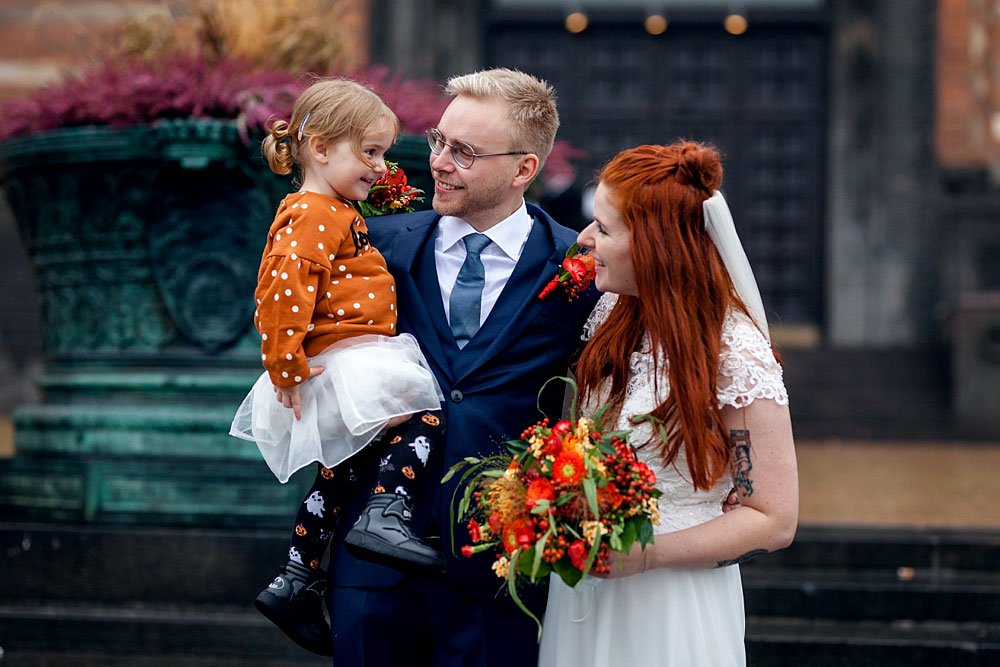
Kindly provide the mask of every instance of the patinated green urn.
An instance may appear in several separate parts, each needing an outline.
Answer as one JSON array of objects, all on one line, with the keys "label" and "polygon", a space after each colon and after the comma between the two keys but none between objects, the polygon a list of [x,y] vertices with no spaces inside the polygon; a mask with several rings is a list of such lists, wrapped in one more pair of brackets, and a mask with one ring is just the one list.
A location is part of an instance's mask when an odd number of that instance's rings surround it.
[{"label": "patinated green urn", "polygon": [[[243,140],[234,122],[187,119],[123,129],[84,126],[0,143],[0,180],[32,262],[42,300],[46,361],[39,383],[44,400],[15,411],[15,457],[0,461],[0,510],[5,516],[46,520],[187,525],[285,526],[312,473],[304,472],[284,486],[273,478],[253,445],[227,436],[232,413],[259,373],[259,341],[251,325],[253,292],[264,239],[278,201],[291,188],[290,179],[270,173],[253,140]],[[405,137],[389,157],[401,164],[415,187],[430,188],[424,139]]]}]

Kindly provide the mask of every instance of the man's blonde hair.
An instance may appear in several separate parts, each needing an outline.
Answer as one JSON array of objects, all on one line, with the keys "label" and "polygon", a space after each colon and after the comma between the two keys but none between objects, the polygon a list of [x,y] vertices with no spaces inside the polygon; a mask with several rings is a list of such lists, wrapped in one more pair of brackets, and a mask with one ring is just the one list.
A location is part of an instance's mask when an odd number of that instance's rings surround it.
[{"label": "man's blonde hair", "polygon": [[454,96],[464,96],[487,101],[499,101],[505,103],[508,117],[511,122],[510,150],[526,151],[538,155],[540,172],[552,149],[559,123],[555,91],[548,83],[524,72],[503,68],[497,68],[454,77],[448,81],[445,90],[447,94]]}]

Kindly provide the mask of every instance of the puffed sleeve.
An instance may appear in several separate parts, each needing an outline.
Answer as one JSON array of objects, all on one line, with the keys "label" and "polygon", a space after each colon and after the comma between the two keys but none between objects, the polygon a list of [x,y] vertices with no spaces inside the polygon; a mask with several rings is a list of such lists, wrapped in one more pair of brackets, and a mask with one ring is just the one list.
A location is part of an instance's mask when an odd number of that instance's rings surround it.
[{"label": "puffed sleeve", "polygon": [[262,276],[256,295],[259,301],[254,322],[262,338],[262,362],[275,386],[290,387],[300,383],[309,377],[309,369],[302,344],[306,335],[312,328],[312,322],[319,285],[329,283],[329,271],[326,267],[293,255],[271,255],[265,259]]},{"label": "puffed sleeve", "polygon": [[777,361],[768,341],[747,316],[740,311],[732,311],[727,316],[723,326],[718,379],[717,399],[720,407],[728,405],[738,408],[746,407],[758,399],[771,399],[780,404],[788,404],[788,395],[784,384],[782,367]]}]

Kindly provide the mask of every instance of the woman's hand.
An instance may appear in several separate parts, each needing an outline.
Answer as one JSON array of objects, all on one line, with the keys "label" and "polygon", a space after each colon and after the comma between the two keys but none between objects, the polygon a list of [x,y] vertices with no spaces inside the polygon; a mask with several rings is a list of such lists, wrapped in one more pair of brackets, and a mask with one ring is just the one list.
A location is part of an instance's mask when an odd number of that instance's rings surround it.
[{"label": "woman's hand", "polygon": [[[301,401],[299,385],[285,388],[273,387],[276,394],[276,400],[285,407],[292,409],[296,420],[301,420]],[[310,367],[310,377],[316,376],[322,374],[325,369],[322,365],[315,367]]]}]

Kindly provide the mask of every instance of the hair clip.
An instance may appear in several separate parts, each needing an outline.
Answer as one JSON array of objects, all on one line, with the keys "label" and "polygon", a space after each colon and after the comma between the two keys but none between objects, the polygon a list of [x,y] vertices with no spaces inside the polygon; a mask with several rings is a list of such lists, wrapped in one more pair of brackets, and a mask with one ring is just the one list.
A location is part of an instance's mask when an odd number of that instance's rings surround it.
[{"label": "hair clip", "polygon": [[310,116],[311,112],[310,112],[305,115],[302,121],[298,130],[297,138],[300,142],[303,138],[303,129],[305,124]]}]

